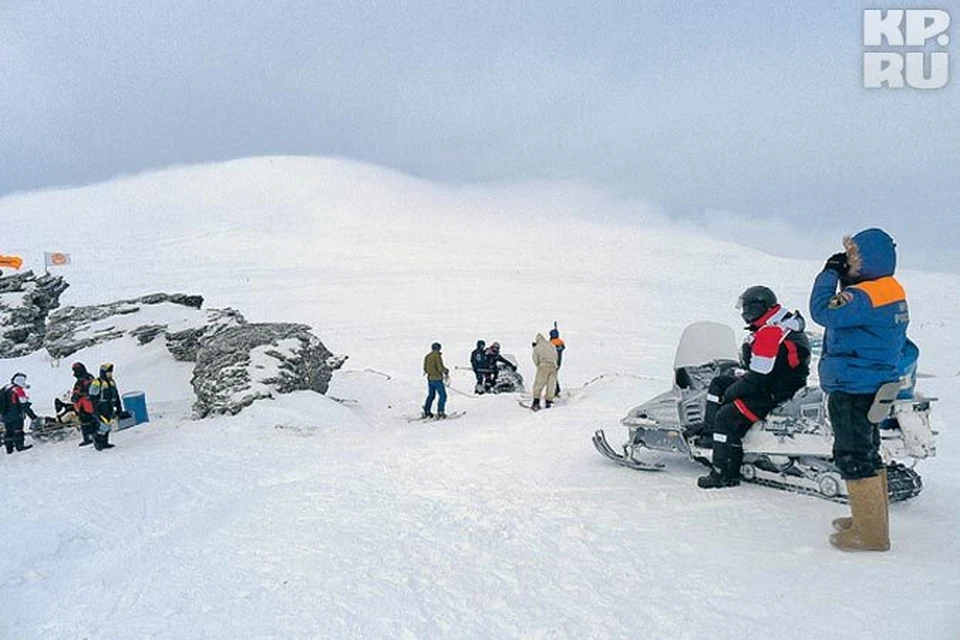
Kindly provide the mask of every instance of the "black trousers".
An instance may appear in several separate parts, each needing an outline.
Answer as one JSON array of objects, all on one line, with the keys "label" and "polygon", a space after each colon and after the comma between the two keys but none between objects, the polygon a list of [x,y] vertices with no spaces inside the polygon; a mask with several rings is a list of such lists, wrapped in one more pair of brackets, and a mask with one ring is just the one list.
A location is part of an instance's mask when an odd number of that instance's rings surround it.
[{"label": "black trousers", "polygon": [[79,413],[78,415],[82,437],[84,442],[88,442],[92,440],[98,429],[97,417],[92,414],[86,413]]},{"label": "black trousers", "polygon": [[842,477],[847,480],[860,479],[875,476],[877,470],[883,468],[883,461],[879,454],[880,440],[878,425],[870,422],[867,415],[874,399],[874,394],[850,394],[842,392],[831,392],[828,397],[828,410],[834,435],[833,457]]},{"label": "black trousers", "polygon": [[4,422],[4,443],[7,453],[11,453],[15,450],[20,451],[24,450],[25,446],[24,424],[23,420],[15,420],[8,422]]},{"label": "black trousers", "polygon": [[725,478],[739,478],[743,457],[742,439],[756,420],[762,420],[776,406],[776,402],[769,396],[747,396],[724,402],[724,393],[738,380],[733,376],[719,376],[712,381],[708,390],[708,399],[704,419],[707,429],[713,432],[713,467]]}]

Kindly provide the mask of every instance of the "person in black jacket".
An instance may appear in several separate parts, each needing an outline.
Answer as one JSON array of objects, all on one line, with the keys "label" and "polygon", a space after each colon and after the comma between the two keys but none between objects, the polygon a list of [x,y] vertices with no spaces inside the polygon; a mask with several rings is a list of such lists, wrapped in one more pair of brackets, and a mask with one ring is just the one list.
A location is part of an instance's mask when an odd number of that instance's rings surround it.
[{"label": "person in black jacket", "polygon": [[471,352],[470,359],[471,367],[476,376],[475,394],[482,394],[486,391],[484,383],[485,375],[487,371],[487,359],[485,351],[485,340],[478,340],[476,344],[476,349]]},{"label": "person in black jacket", "polygon": [[18,372],[13,375],[9,384],[0,390],[0,404],[4,426],[4,443],[7,454],[11,454],[15,451],[24,451],[33,447],[24,443],[24,425],[26,416],[36,421],[37,416],[32,409],[27,392],[26,375]]},{"label": "person in black jacket", "polygon": [[516,366],[511,362],[502,356],[500,352],[500,346],[498,342],[494,342],[485,350],[486,360],[486,365],[484,385],[486,391],[491,391],[495,389],[496,384],[499,373],[499,366],[501,362],[512,371],[516,371]]},{"label": "person in black jacket", "polygon": [[772,409],[790,398],[807,383],[811,351],[809,341],[804,331],[806,323],[798,311],[789,312],[779,304],[773,291],[764,286],[754,286],[745,290],[738,300],[738,307],[749,331],[742,348],[741,364],[747,371],[739,376],[716,376],[709,386],[705,414],[705,427],[713,432],[712,471],[698,480],[698,487],[706,489],[739,486],[743,452],[742,439],[753,424],[765,418]]}]

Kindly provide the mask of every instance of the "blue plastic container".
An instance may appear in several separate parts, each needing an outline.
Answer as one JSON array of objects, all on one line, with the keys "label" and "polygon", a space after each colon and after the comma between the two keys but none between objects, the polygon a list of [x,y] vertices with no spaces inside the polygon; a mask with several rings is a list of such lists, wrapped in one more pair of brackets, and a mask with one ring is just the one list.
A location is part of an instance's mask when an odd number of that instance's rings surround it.
[{"label": "blue plastic container", "polygon": [[134,417],[136,425],[149,421],[144,391],[134,391],[122,394],[122,402],[124,409]]}]

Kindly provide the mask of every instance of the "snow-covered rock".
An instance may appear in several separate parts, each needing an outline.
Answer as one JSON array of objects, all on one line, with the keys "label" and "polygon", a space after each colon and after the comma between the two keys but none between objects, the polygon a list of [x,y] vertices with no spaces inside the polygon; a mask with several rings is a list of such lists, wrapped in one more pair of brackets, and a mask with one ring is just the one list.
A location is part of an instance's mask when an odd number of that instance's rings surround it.
[{"label": "snow-covered rock", "polygon": [[12,358],[26,355],[42,348],[46,333],[46,320],[51,311],[59,306],[59,297],[69,286],[62,277],[45,274],[37,277],[31,270],[23,273],[0,278],[0,358]]},{"label": "snow-covered rock", "polygon": [[193,407],[196,415],[201,418],[211,414],[235,414],[258,399],[301,390],[312,390],[322,394],[326,394],[333,371],[341,367],[347,356],[333,355],[311,331],[307,325],[286,323],[254,323],[227,328],[200,342],[192,382],[197,399]]},{"label": "snow-covered rock", "polygon": [[201,310],[203,298],[198,295],[155,293],[137,298],[81,307],[65,307],[50,314],[46,331],[45,348],[55,359],[63,358],[83,349],[127,336],[136,338],[143,345],[163,335],[168,349],[176,360],[194,361],[199,339],[227,327],[245,323],[243,316],[232,308]]}]

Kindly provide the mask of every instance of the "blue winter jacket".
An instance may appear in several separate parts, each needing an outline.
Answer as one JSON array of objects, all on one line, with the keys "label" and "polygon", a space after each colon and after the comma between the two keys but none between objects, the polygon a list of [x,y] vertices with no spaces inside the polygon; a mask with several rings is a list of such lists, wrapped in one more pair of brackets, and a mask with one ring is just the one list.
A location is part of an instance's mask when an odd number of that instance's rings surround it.
[{"label": "blue winter jacket", "polygon": [[819,365],[820,386],[827,392],[839,391],[854,394],[873,394],[882,384],[899,380],[898,366],[905,344],[909,313],[904,289],[893,277],[896,265],[895,245],[891,237],[879,229],[868,229],[853,236],[853,251],[859,254],[860,269],[850,278],[851,284],[836,291],[840,277],[835,271],[825,270],[816,277],[810,300],[810,315],[815,322],[825,327],[824,345]]}]

